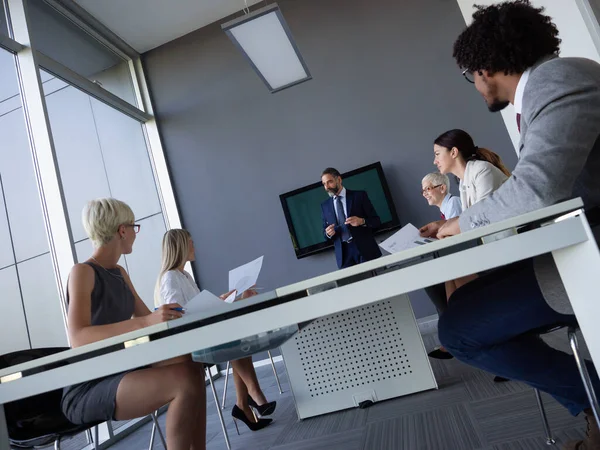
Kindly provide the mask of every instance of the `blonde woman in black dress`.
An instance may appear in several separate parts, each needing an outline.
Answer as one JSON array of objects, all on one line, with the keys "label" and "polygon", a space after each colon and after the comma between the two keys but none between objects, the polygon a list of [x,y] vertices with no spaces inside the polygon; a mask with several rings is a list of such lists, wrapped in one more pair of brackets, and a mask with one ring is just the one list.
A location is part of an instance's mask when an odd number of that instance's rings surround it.
[{"label": "blonde woman in black dress", "polygon": [[[137,294],[127,273],[118,263],[122,255],[131,253],[140,225],[134,224],[134,214],[128,205],[115,199],[108,198],[90,201],[83,212],[83,225],[96,250],[87,261],[74,266],[70,274],[67,292],[68,306],[68,331],[72,347],[77,347],[136,330],[165,321],[181,317],[181,313],[173,310],[177,305],[165,305],[152,313]],[[165,362],[161,366],[140,369],[113,375],[66,388],[63,393],[62,408],[67,418],[75,424],[84,424],[107,420],[127,420],[147,415],[169,403],[166,428],[168,450],[202,450],[206,448],[206,404],[204,372],[201,364],[193,363],[187,355],[175,361]]]}]

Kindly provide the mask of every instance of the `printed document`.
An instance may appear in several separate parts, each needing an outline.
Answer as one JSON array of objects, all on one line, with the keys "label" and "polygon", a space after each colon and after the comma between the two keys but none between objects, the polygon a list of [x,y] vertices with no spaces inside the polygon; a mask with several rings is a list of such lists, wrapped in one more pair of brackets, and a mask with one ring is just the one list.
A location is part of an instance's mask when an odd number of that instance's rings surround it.
[{"label": "printed document", "polygon": [[425,238],[420,236],[418,229],[409,223],[403,227],[397,232],[378,245],[383,249],[389,253],[397,253],[408,249],[417,247],[436,240],[433,238]]},{"label": "printed document", "polygon": [[250,288],[256,285],[262,266],[264,255],[248,263],[229,271],[229,290],[235,289],[238,296]]}]

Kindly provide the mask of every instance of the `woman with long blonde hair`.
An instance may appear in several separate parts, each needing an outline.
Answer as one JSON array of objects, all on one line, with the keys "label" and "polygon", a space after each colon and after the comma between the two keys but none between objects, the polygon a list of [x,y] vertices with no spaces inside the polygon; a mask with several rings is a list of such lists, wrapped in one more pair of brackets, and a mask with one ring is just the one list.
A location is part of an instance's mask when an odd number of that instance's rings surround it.
[{"label": "woman with long blonde hair", "polygon": [[[172,229],[165,233],[162,243],[162,259],[161,268],[155,289],[155,306],[176,303],[183,306],[200,292],[198,287],[191,276],[184,268],[186,263],[195,260],[195,251],[193,241],[189,232],[183,229]],[[244,422],[253,432],[263,428],[271,423],[272,419],[257,419],[252,410],[256,410],[260,416],[267,416],[272,414],[276,407],[276,401],[268,402],[261,389],[254,368],[251,356],[239,360],[231,361],[236,392],[236,404],[233,408],[232,413],[233,418]],[[249,289],[241,298],[246,298],[257,293]],[[232,291],[220,296],[223,300],[230,295]]]}]

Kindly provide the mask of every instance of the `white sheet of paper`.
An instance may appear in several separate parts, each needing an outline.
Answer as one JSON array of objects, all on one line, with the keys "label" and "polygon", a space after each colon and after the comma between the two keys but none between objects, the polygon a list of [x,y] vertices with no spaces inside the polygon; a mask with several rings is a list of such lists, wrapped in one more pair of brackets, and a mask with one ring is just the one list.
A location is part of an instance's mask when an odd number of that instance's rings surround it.
[{"label": "white sheet of paper", "polygon": [[216,310],[214,309],[222,309],[226,306],[222,300],[217,296],[213,294],[207,290],[203,290],[189,301],[185,305],[185,314],[192,314],[203,313]]},{"label": "white sheet of paper", "polygon": [[229,271],[229,290],[235,289],[237,291],[236,295],[240,295],[251,287],[255,285],[261,270],[264,256],[262,256],[248,263]]},{"label": "white sheet of paper", "polygon": [[381,248],[390,253],[396,253],[428,243],[437,240],[432,238],[424,238],[420,236],[418,229],[409,223],[403,227],[397,232],[381,243],[379,244]]},{"label": "white sheet of paper", "polygon": [[229,303],[233,303],[235,300],[237,293],[238,292],[234,290],[224,301],[224,302]]}]

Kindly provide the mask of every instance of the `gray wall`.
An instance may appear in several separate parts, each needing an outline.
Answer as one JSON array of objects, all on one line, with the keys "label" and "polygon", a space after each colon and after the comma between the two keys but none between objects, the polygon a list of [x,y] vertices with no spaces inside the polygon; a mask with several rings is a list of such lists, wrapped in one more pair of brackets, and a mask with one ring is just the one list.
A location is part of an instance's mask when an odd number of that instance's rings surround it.
[{"label": "gray wall", "polygon": [[[451,56],[453,41],[465,25],[455,0],[281,0],[280,6],[314,79],[279,93],[271,94],[216,24],[197,31],[145,54],[145,62],[166,151],[185,227],[193,234],[197,252],[196,270],[201,286],[219,293],[226,291],[228,270],[263,254],[265,258],[260,284],[270,289],[337,269],[332,251],[299,260],[295,258],[278,195],[319,180],[320,172],[325,166],[335,166],[342,172],[381,160],[402,223],[422,224],[440,217],[436,208],[429,208],[420,194],[420,178],[433,169],[432,140],[447,129],[461,127],[472,133],[478,145],[495,149],[512,168],[517,159],[500,115],[489,114],[480,96],[462,77]],[[417,317],[436,313],[422,292],[411,295]]]}]

